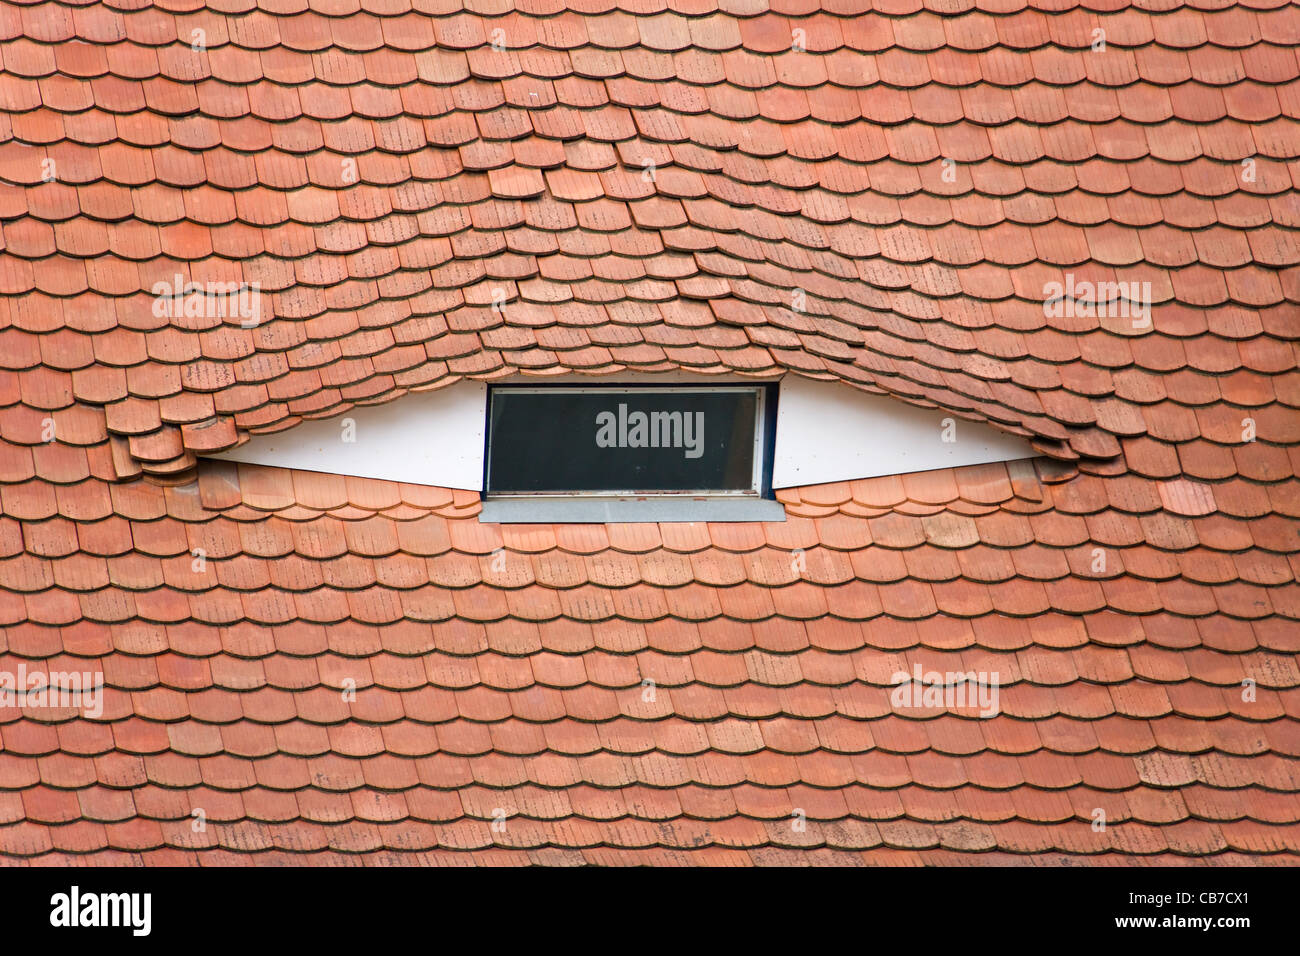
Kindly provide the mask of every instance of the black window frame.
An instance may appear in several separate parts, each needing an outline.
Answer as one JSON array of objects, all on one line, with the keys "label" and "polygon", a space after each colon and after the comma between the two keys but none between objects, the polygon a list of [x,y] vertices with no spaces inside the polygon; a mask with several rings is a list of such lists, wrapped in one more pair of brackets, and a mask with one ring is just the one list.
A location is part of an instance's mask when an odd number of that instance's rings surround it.
[{"label": "black window frame", "polygon": [[[604,383],[560,383],[546,384],[518,383],[489,385],[485,411],[482,491],[483,501],[541,501],[559,499],[586,499],[594,501],[636,500],[659,501],[688,500],[774,500],[772,482],[779,390],[777,382],[673,383],[638,383],[625,381]],[[519,492],[498,492],[491,489],[493,399],[500,393],[557,392],[643,394],[657,392],[709,393],[723,391],[746,391],[756,394],[755,424],[754,479],[749,489],[613,490],[562,489]]]}]

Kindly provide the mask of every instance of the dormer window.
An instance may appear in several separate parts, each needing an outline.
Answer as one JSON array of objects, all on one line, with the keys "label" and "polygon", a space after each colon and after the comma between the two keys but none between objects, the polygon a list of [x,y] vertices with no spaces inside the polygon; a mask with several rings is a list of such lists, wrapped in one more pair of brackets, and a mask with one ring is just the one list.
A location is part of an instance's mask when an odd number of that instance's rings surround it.
[{"label": "dormer window", "polygon": [[944,410],[920,408],[843,386],[787,375],[777,383],[678,375],[659,382],[640,375],[605,384],[577,378],[541,385],[525,377],[489,387],[470,380],[391,403],[351,409],[341,417],[304,422],[290,430],[254,437],[246,444],[214,456],[236,461],[472,491],[482,495],[481,521],[520,523],[785,521],[775,490],[1032,457],[1035,451],[1022,439],[977,422],[960,421]]},{"label": "dormer window", "polygon": [[781,520],[783,512],[772,497],[771,472],[777,389],[770,385],[704,386],[495,387],[489,390],[485,480],[485,520],[571,520],[697,520],[689,515],[697,512],[700,520]]}]

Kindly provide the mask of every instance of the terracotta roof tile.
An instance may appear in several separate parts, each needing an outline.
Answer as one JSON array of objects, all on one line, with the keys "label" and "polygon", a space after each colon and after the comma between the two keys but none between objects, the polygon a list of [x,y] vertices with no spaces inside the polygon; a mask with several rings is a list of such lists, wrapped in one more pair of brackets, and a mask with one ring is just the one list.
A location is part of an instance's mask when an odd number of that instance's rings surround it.
[{"label": "terracotta roof tile", "polygon": [[[925,13],[913,2],[867,11],[836,1],[674,6],[626,2],[615,13],[535,3],[505,17],[507,55],[494,51],[485,15],[442,4],[431,15],[330,4],[208,24],[210,52],[200,63],[167,48],[183,31],[173,19],[40,8],[6,46],[8,144],[0,143],[4,331],[0,381],[0,641],[29,666],[97,658],[108,687],[105,720],[50,724],[22,714],[0,727],[0,853],[17,859],[173,862],[368,861],[821,863],[851,851],[867,862],[1185,860],[1285,860],[1295,855],[1296,497],[1295,217],[1290,207],[1295,30],[1281,8],[1109,15],[1105,55],[1047,11]],[[477,493],[196,460],[261,433],[456,380],[522,371],[668,370],[812,374],[1025,435],[1056,464],[1012,462],[782,490],[783,524],[499,526],[479,524]],[[258,281],[272,320],[244,330],[228,318],[158,317],[148,305],[155,281]],[[1000,675],[1000,713],[893,708],[889,690],[911,665]],[[1043,307],[1048,282],[1150,281],[1151,325]],[[1114,809],[1106,835],[1077,826],[1099,802]],[[183,823],[199,802],[217,823],[202,840]],[[800,835],[780,823],[798,805],[810,819]],[[509,290],[505,315],[491,311],[493,283]],[[483,824],[508,803],[505,835]]]}]

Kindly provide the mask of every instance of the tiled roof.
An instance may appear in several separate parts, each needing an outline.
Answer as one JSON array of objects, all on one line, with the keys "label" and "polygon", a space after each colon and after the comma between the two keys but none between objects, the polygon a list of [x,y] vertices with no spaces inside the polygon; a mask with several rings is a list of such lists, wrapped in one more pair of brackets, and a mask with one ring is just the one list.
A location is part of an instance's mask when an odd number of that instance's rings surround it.
[{"label": "tiled roof", "polygon": [[[101,719],[56,710],[0,709],[0,859],[68,861],[882,862],[1143,861],[1296,862],[1300,852],[1300,482],[1300,246],[1300,15],[1280,2],[1163,6],[795,0],[407,3],[402,0],[233,0],[212,4],[6,4],[0,25],[0,671],[102,669],[108,689]],[[203,461],[249,435],[472,376],[668,370],[824,377],[1028,435],[1047,459],[783,491],[789,520],[774,524],[499,526],[479,523],[477,494]],[[1000,714],[901,711],[890,703],[891,675],[913,669],[1001,674]],[[1151,283],[1153,320],[1047,316],[1046,285],[1068,279]],[[268,321],[156,316],[153,288],[183,281],[258,283]]]},{"label": "tiled roof", "polygon": [[[119,436],[119,469],[172,473],[249,430],[273,428],[459,378],[525,371],[689,368],[830,376],[1030,433],[1052,455],[1114,457],[1124,436],[1178,439],[1204,399],[1196,372],[1221,375],[1255,405],[1273,400],[1263,376],[1292,369],[1299,207],[1289,165],[1300,155],[1296,9],[1273,0],[1210,10],[1041,10],[1018,3],[943,4],[945,17],[913,3],[807,3],[651,3],[501,3],[342,2],[218,3],[204,11],[190,4],[8,5],[0,22],[6,76],[0,178],[27,188],[5,190],[2,293],[13,296],[1,349],[24,375],[20,400],[37,410],[82,403],[87,426]],[[1081,280],[1148,281],[1162,320],[1150,332],[1123,320],[1046,320],[1044,285],[1069,270]],[[151,289],[182,279],[258,283],[276,320],[250,330],[224,320],[155,317]],[[1261,438],[1291,437],[1280,407],[1261,410]]]},{"label": "tiled roof", "polygon": [[[1190,504],[1226,485],[1098,478],[1017,462],[799,490],[783,524],[503,526],[479,524],[476,494],[252,466],[202,463],[196,483],[180,487],[90,482],[48,490],[52,502],[3,520],[6,668],[102,666],[107,686],[103,721],[69,720],[66,712],[0,724],[0,853],[50,862],[98,852],[115,861],[185,862],[376,854],[375,860],[473,858],[481,862],[793,862],[793,858],[908,863],[1115,854],[1167,862],[1210,854],[1227,861],[1299,852],[1300,679],[1295,660],[1300,600],[1288,562],[1295,522],[1280,512],[1252,522]],[[899,711],[889,703],[894,673],[936,671],[1000,673],[1000,713]],[[1239,693],[1245,675],[1258,679],[1254,703]],[[1093,572],[1094,547],[1110,555],[1105,572]],[[205,811],[207,830],[193,832],[193,809]],[[1106,831],[1092,830],[1095,809],[1106,811]],[[791,829],[794,810],[806,813],[806,830]]]}]

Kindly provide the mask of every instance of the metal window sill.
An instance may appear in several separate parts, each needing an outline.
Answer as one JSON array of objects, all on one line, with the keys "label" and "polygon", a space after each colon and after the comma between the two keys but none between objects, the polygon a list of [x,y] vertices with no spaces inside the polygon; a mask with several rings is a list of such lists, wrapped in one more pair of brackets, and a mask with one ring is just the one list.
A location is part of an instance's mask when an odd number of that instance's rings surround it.
[{"label": "metal window sill", "polygon": [[714,522],[785,522],[785,507],[777,501],[759,498],[716,497],[710,498],[672,497],[538,497],[484,499],[479,519],[483,523],[635,523]]}]

